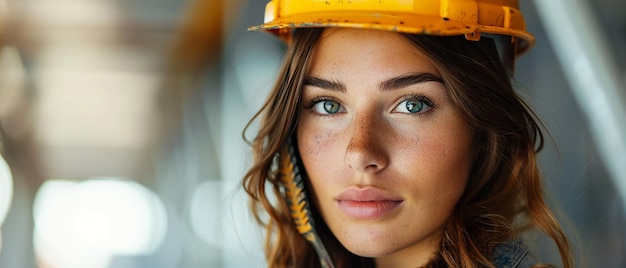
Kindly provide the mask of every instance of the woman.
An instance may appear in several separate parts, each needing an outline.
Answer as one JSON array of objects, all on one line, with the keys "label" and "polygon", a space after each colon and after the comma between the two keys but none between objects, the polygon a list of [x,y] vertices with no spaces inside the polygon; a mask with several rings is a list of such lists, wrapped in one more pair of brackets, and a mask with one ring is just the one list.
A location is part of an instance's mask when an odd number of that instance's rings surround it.
[{"label": "woman", "polygon": [[[439,26],[433,26],[431,17],[421,14],[423,6],[413,5],[415,14],[404,16],[382,6],[369,18],[363,7],[350,6],[349,1],[325,2],[326,7],[309,3],[306,9],[291,6],[271,1],[267,9],[277,11],[268,23],[254,29],[273,31],[289,42],[288,52],[277,83],[257,117],[262,116],[259,133],[253,140],[255,163],[242,182],[251,198],[253,213],[266,228],[266,253],[269,267],[526,267],[534,264],[519,237],[530,228],[542,231],[555,242],[559,250],[564,267],[572,267],[569,244],[561,228],[543,200],[540,175],[536,163],[536,154],[543,145],[542,133],[533,114],[512,88],[509,76],[515,54],[532,44],[533,37],[520,30],[507,32],[505,42],[499,42],[500,37],[480,37],[481,32],[489,32],[490,28],[468,24],[463,27],[462,16],[443,16]],[[456,28],[469,30],[457,36]],[[380,20],[366,25],[367,19]]]}]

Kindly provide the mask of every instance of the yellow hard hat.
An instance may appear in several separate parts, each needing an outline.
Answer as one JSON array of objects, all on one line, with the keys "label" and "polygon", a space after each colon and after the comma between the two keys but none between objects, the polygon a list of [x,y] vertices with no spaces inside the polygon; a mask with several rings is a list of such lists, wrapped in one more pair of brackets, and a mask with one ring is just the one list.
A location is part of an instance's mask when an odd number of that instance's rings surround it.
[{"label": "yellow hard hat", "polygon": [[325,27],[343,27],[376,29],[418,34],[439,35],[465,35],[468,40],[479,40],[482,33],[511,36],[516,45],[515,54],[519,54],[525,51],[533,45],[535,41],[534,36],[526,31],[525,21],[519,9],[518,0],[272,0],[266,5],[265,16],[265,23],[257,26],[249,27],[250,31],[269,31],[288,41],[292,30],[296,28]]}]

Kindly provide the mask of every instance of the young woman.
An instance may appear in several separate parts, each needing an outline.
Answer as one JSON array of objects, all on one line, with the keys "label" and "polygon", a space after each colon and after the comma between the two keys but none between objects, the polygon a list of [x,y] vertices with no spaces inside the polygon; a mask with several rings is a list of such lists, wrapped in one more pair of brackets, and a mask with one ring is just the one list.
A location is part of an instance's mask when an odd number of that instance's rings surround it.
[{"label": "young woman", "polygon": [[[400,18],[390,27],[363,19],[368,13],[359,8],[342,10],[345,14],[322,12],[292,16],[294,23],[288,23],[290,8],[271,1],[267,8],[286,12],[258,28],[278,32],[290,45],[277,83],[257,117],[261,118],[260,130],[252,142],[255,163],[242,183],[251,198],[253,213],[266,228],[266,253],[269,267],[524,267],[541,266],[532,259],[520,238],[523,232],[532,229],[540,230],[553,240],[559,249],[563,267],[572,267],[569,244],[560,226],[544,202],[540,175],[536,162],[536,154],[543,146],[543,136],[533,113],[512,89],[509,76],[515,52],[526,47],[522,36],[511,33],[500,46],[499,37],[480,37],[479,28],[468,27],[472,32],[461,35],[441,36],[422,33],[428,18],[421,28],[414,25],[400,32],[398,27],[417,23],[381,7],[369,20],[389,14]],[[355,21],[334,17],[351,15]],[[453,18],[443,17],[444,28]],[[349,1],[326,2],[330,5]],[[316,9],[312,3],[306,12]],[[449,35],[447,31],[432,31]]]}]

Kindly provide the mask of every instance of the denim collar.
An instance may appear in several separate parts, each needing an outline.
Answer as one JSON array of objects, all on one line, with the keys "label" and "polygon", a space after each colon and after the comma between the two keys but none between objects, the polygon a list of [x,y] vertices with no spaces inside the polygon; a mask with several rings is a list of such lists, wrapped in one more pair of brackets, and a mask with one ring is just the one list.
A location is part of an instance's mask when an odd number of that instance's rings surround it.
[{"label": "denim collar", "polygon": [[524,259],[528,256],[528,248],[519,241],[515,240],[513,241],[507,242],[499,245],[494,248],[492,261],[494,265],[498,268],[525,268],[528,261]]}]

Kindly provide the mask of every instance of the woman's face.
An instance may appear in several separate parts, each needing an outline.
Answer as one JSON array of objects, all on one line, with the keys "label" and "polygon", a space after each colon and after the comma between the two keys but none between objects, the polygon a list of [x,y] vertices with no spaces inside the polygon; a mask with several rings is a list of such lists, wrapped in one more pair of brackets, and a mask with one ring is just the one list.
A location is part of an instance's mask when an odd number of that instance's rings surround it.
[{"label": "woman's face", "polygon": [[323,218],[333,233],[348,250],[360,256],[375,257],[380,267],[402,266],[402,262],[413,267],[429,260],[437,250],[444,227],[465,188],[471,164],[472,130],[450,100],[438,71],[430,60],[401,35],[392,32],[352,29],[327,29],[313,51],[305,82],[297,131],[298,148],[313,189],[316,203]]}]

